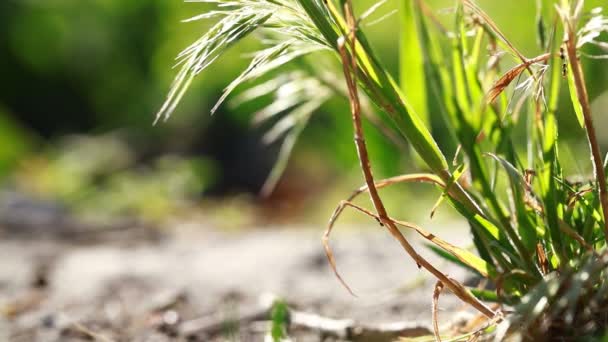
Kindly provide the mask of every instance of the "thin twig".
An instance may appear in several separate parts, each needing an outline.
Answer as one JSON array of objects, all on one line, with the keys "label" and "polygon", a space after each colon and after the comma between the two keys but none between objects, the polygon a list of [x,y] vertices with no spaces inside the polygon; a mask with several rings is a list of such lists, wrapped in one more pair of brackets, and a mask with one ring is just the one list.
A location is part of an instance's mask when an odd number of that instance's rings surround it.
[{"label": "thin twig", "polygon": [[345,340],[357,342],[383,342],[394,341],[400,337],[417,337],[426,335],[430,332],[428,328],[415,322],[398,322],[379,324],[368,324],[349,319],[345,320],[338,320],[314,314],[290,310],[290,327],[319,332],[327,337],[333,337],[341,340]]},{"label": "thin twig", "polygon": [[95,332],[88,328],[82,324],[77,322],[73,322],[71,325],[75,330],[81,333],[94,340],[102,342],[114,342],[114,340],[107,337],[101,334]]},{"label": "thin twig", "polygon": [[[383,342],[393,341],[400,337],[417,337],[431,334],[431,328],[416,322],[403,322],[371,323],[361,322],[351,319],[338,319],[322,316],[318,314],[300,311],[288,307],[288,330],[296,329],[315,332],[327,337],[358,342]],[[185,339],[203,336],[209,338],[217,336],[225,328],[226,322],[225,315],[213,314],[182,322],[179,326],[178,331]],[[246,326],[269,319],[273,308],[273,302],[268,302],[258,307],[246,308],[235,319],[239,326]]]}]

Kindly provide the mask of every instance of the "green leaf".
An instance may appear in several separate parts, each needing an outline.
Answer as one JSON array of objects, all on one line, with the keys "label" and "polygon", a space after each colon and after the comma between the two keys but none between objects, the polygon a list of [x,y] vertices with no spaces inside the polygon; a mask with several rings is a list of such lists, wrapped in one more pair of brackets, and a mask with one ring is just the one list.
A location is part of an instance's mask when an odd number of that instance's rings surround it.
[{"label": "green leaf", "polygon": [[559,56],[559,38],[557,26],[553,26],[552,37],[547,50],[554,55],[549,64],[551,69],[547,109],[544,115],[544,122],[540,122],[537,127],[538,131],[540,149],[542,153],[542,166],[537,170],[541,198],[545,212],[545,217],[542,222],[546,228],[544,240],[548,241],[547,245],[554,253],[551,259],[553,264],[559,264],[561,259],[567,258],[562,240],[559,221],[563,218],[563,208],[560,204],[560,199],[563,198],[561,187],[557,180],[561,175],[561,168],[558,159],[558,128],[556,114],[560,93],[560,88],[562,76],[562,61]]},{"label": "green leaf", "polygon": [[470,268],[487,278],[494,279],[497,275],[495,268],[490,264],[472,253],[466,250],[451,244],[435,235],[430,233],[415,225],[402,223],[402,225],[415,230],[423,237],[439,248],[448,253]]},{"label": "green leaf", "polygon": [[289,324],[289,310],[287,304],[282,300],[277,300],[273,305],[270,318],[272,323],[271,328],[271,335],[274,342],[279,342],[287,338],[287,328]]},{"label": "green leaf", "polygon": [[433,127],[433,133],[436,129],[442,133],[447,132],[447,135],[443,134],[438,136],[438,142],[446,155],[453,155],[457,149],[458,141],[455,126],[450,122],[454,111],[452,103],[452,82],[445,58],[439,46],[440,41],[447,39],[442,32],[431,31],[423,14],[423,10],[419,1],[415,1],[415,5],[414,12],[422,55],[423,60],[425,81],[427,98],[427,109],[432,123],[436,123],[440,127]]},{"label": "green leaf", "polygon": [[[457,104],[464,113],[470,113],[471,105],[472,101],[471,96],[467,82],[466,67],[465,55],[466,47],[466,35],[464,25],[464,9],[462,3],[458,2],[455,19],[455,30],[456,34],[452,39],[452,48],[453,86],[455,90],[455,96]],[[469,115],[467,115],[463,118],[467,119],[468,124],[471,124]]]},{"label": "green leaf", "polygon": [[496,291],[474,288],[469,288],[469,289],[473,295],[479,299],[484,301],[498,303],[503,301],[498,297]]},{"label": "green leaf", "polygon": [[[517,218],[519,235],[523,244],[528,249],[526,250],[531,251],[536,247],[537,239],[537,232],[530,218],[527,214],[528,210],[524,198],[527,196],[532,197],[531,188],[527,187],[523,176],[513,165],[503,158],[491,153],[487,153],[487,155],[499,162],[507,174],[509,179],[512,193],[512,200],[516,207],[515,209]],[[535,200],[535,198],[531,198],[531,200]]]},{"label": "green leaf", "polygon": [[582,129],[585,126],[582,106],[578,99],[577,92],[572,71],[570,67],[568,67],[567,76],[569,91],[571,100],[576,116],[578,122]]},{"label": "green leaf", "polygon": [[457,250],[447,250],[439,246],[427,243],[426,246],[438,255],[443,258],[458,265],[474,272],[486,278],[495,279],[497,275],[495,268],[490,264],[467,250],[458,248]]},{"label": "green leaf", "polygon": [[[374,53],[364,34],[361,30],[356,30],[357,41],[355,49],[359,66],[358,79],[361,83],[362,87],[368,95],[392,120],[399,131],[413,146],[420,156],[432,170],[446,178],[447,162],[443,154],[438,147],[430,132],[410,104],[401,93],[397,85],[388,72],[381,65]],[[334,46],[337,51],[338,34],[331,24],[337,22],[340,32],[347,32],[348,28],[330,0],[325,7],[319,0],[299,0],[299,2],[307,12],[309,16],[321,30],[327,41],[336,42]],[[331,11],[331,16],[326,11],[326,7]]]},{"label": "green leaf", "polygon": [[[503,256],[513,254],[514,251],[508,240],[502,231],[493,223],[479,214],[473,213],[467,209],[458,201],[450,197],[450,202],[455,209],[469,221],[474,234],[478,239],[475,243],[479,242],[484,249],[483,250],[488,252],[503,268],[508,269],[513,267],[510,261],[509,261]],[[487,259],[486,262],[490,263],[492,261]]]},{"label": "green leaf", "polygon": [[446,197],[448,197],[449,192],[455,182],[459,182],[458,181],[462,175],[464,175],[467,169],[465,164],[461,164],[461,165],[457,167],[449,181],[447,182],[443,191],[441,195],[436,202],[432,208],[430,215],[432,219],[437,209],[443,202]]},{"label": "green leaf", "polygon": [[[547,46],[546,27],[544,19],[545,11],[543,7],[543,0],[536,0],[536,15],[537,41],[540,48],[544,50]],[[550,7],[549,5],[545,7]]]},{"label": "green leaf", "polygon": [[430,123],[429,114],[427,110],[427,100],[426,85],[422,52],[421,45],[421,35],[418,31],[414,14],[414,0],[405,0],[400,2],[400,43],[399,64],[400,78],[399,76],[400,87],[405,97],[409,99],[413,108],[427,127]]}]

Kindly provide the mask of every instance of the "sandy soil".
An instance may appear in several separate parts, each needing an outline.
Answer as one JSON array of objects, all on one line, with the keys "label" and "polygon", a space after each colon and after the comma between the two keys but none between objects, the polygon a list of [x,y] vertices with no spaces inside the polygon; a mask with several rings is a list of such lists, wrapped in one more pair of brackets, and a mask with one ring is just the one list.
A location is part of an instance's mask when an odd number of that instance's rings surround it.
[{"label": "sandy soil", "polygon": [[[431,301],[433,281],[410,260],[388,234],[378,227],[341,228],[332,239],[340,270],[359,297],[352,297],[336,280],[326,261],[320,240],[322,227],[269,227],[244,229],[238,232],[221,232],[208,225],[190,223],[174,225],[169,233],[157,234],[143,228],[117,230],[76,239],[77,234],[25,234],[5,229],[0,245],[0,341],[76,341],[85,340],[118,341],[228,340],[262,340],[268,323],[252,322],[228,325],[235,320],[259,309],[264,301],[277,296],[287,301],[292,308],[333,318],[346,318],[368,323],[405,322],[428,329],[431,319]],[[451,321],[464,307],[455,297],[447,293],[440,298],[442,324]],[[226,323],[219,330],[185,334],[183,327],[196,328],[196,323],[215,320]],[[453,243],[462,243],[469,238],[464,227],[441,231],[441,236]],[[439,263],[454,279],[466,280],[466,273],[453,266]],[[298,341],[319,341],[324,337],[315,332],[297,333]],[[411,235],[422,254],[430,255],[418,238]]]}]

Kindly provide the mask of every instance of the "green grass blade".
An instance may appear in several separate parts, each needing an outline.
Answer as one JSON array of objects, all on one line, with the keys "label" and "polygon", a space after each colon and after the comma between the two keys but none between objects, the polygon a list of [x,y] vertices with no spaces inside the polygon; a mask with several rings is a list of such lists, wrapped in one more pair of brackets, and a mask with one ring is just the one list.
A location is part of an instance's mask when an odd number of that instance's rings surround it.
[{"label": "green grass blade", "polygon": [[509,162],[505,159],[489,152],[488,155],[498,162],[506,172],[508,176],[512,195],[512,202],[514,202],[515,208],[515,214],[517,218],[519,236],[523,244],[527,249],[529,251],[533,251],[536,245],[538,239],[537,235],[537,231],[528,213],[528,209],[526,206],[525,197],[528,196],[532,197],[531,190],[527,188],[523,175]]},{"label": "green grass blade", "polygon": [[576,88],[574,82],[574,77],[571,68],[568,67],[567,76],[568,86],[570,97],[578,123],[580,124],[581,128],[584,128],[585,123],[584,122],[584,118],[582,106],[579,100],[576,92]]},{"label": "green grass blade", "polygon": [[271,324],[270,334],[273,342],[278,342],[286,340],[288,338],[287,333],[287,329],[289,325],[289,309],[285,301],[278,299],[273,304],[272,309],[270,314]]},{"label": "green grass blade", "polygon": [[[536,0],[536,22],[537,42],[539,46],[542,50],[545,50],[547,46],[547,38],[545,20],[545,10],[543,4],[543,0]],[[545,7],[550,7],[549,5]]]},{"label": "green grass blade", "polygon": [[435,235],[425,231],[421,228],[414,225],[409,224],[408,227],[414,229],[422,236],[437,247],[451,255],[462,263],[473,269],[478,273],[487,278],[495,279],[498,274],[492,265],[470,252],[466,250],[451,244],[443,240]]},{"label": "green grass blade", "polygon": [[447,250],[432,244],[426,244],[426,246],[439,256],[462,267],[472,271],[486,278],[495,279],[498,274],[494,267],[490,264],[472,253],[460,248],[455,251],[449,251]]},{"label": "green grass blade", "polygon": [[[371,99],[381,108],[385,110],[386,114],[390,117],[401,134],[409,141],[420,156],[433,171],[441,175],[447,173],[447,161],[424,123],[401,93],[396,83],[378,61],[362,31],[358,29],[357,34],[356,54],[359,64],[359,78],[363,88]],[[326,39],[336,46],[339,37],[337,32],[346,32],[347,28],[331,2],[327,3],[332,14],[327,12],[327,8],[318,0],[298,0],[310,17],[321,30]],[[328,17],[336,19],[330,21]]]},{"label": "green grass blade", "polygon": [[[486,262],[493,264],[494,260],[505,269],[509,269],[513,267],[511,262],[506,259],[504,255],[513,254],[514,252],[513,248],[500,228],[490,221],[479,214],[473,213],[465,207],[458,201],[450,198],[451,205],[462,215],[468,220],[473,231],[479,242],[478,247],[484,247],[480,250],[480,254]],[[487,259],[489,255],[492,259]]]},{"label": "green grass blade", "polygon": [[551,70],[547,109],[544,115],[544,122],[539,123],[538,128],[542,154],[542,159],[543,167],[538,170],[538,177],[540,188],[540,194],[545,210],[546,234],[545,240],[550,241],[546,245],[552,248],[558,264],[566,257],[559,225],[559,221],[563,215],[562,208],[559,204],[561,196],[561,187],[555,179],[562,173],[558,161],[558,150],[557,146],[558,132],[558,127],[555,114],[557,110],[558,102],[560,94],[561,72],[561,67],[562,63],[559,56],[557,56],[558,46],[558,35],[557,28],[554,27],[550,44],[549,51],[553,52],[554,56],[550,61],[550,66]]},{"label": "green grass blade", "polygon": [[400,28],[399,79],[400,87],[405,97],[409,99],[412,106],[426,126],[429,127],[430,122],[429,115],[427,108],[427,99],[425,75],[421,45],[421,35],[416,24],[414,9],[414,0],[405,0],[400,2]]},{"label": "green grass blade", "polygon": [[438,131],[442,133],[447,131],[448,135],[440,134],[438,142],[445,154],[452,155],[455,153],[458,143],[457,135],[453,124],[450,123],[453,111],[452,100],[453,97],[450,77],[443,54],[438,45],[439,41],[444,38],[441,33],[437,33],[433,34],[426,22],[426,18],[423,14],[422,4],[417,0],[415,3],[414,13],[418,29],[420,45],[423,61],[427,99],[427,106],[429,113],[432,122],[439,122]]},{"label": "green grass blade", "polygon": [[486,290],[485,289],[469,288],[473,295],[479,299],[484,301],[498,303],[502,303],[503,299],[498,297],[496,291]]},{"label": "green grass blade", "polygon": [[[466,36],[464,26],[464,11],[462,3],[458,2],[455,19],[455,28],[456,36],[452,38],[452,47],[453,87],[455,90],[455,97],[458,105],[464,113],[470,113],[470,110],[472,101],[467,82],[465,55]],[[467,121],[470,123],[469,115],[467,115]]]}]

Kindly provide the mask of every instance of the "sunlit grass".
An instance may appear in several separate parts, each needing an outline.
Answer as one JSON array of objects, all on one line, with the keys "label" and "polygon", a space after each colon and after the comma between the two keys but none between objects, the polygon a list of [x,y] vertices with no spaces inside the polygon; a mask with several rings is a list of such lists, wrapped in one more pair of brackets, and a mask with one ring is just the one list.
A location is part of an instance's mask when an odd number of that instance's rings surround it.
[{"label": "sunlit grass", "polygon": [[[373,50],[360,25],[366,18],[353,15],[350,1],[327,2],[320,0],[200,1],[217,4],[218,11],[205,13],[195,19],[219,18],[217,24],[179,56],[180,71],[158,118],[165,118],[173,112],[195,76],[220,58],[225,50],[253,32],[266,46],[253,56],[251,64],[227,89],[219,104],[238,86],[271,74],[269,80],[242,93],[239,103],[270,93],[274,101],[256,114],[258,121],[274,119],[276,123],[265,138],[271,142],[284,136],[280,159],[264,191],[269,192],[280,177],[295,142],[315,110],[331,97],[340,96],[350,99],[357,149],[366,184],[359,192],[369,192],[375,210],[366,209],[350,201],[342,201],[331,220],[330,227],[344,208],[354,208],[374,218],[399,241],[407,253],[455,294],[487,316],[493,324],[500,324],[499,334],[519,332],[525,337],[557,332],[553,320],[562,319],[575,330],[559,330],[560,334],[573,334],[584,320],[586,334],[597,335],[606,326],[603,317],[607,298],[604,263],[608,209],[605,173],[589,102],[583,69],[585,46],[607,44],[600,39],[608,33],[608,22],[599,9],[588,11],[581,1],[537,2],[537,15],[529,21],[534,22],[538,45],[532,55],[522,52],[483,9],[470,0],[456,1],[451,11],[451,24],[436,19],[436,13],[421,0],[410,0],[401,10],[400,78],[397,82]],[[391,218],[375,189],[406,182],[431,183],[442,195],[430,212],[440,209],[442,202],[448,202],[469,222],[477,255],[441,240],[414,224]],[[377,181],[373,179],[361,121],[361,115],[392,139],[407,141],[420,158],[423,172]],[[561,111],[560,88],[567,88],[579,127],[589,142],[589,154],[580,160],[591,161],[592,175],[564,174],[558,139],[557,113]],[[414,250],[397,226],[413,229],[434,245],[437,252],[487,279],[497,290],[468,290],[436,268]],[[518,313],[489,307],[478,299],[490,300],[515,307]],[[550,323],[525,326],[517,325],[521,316]],[[329,246],[325,246],[333,268],[335,264]],[[343,64],[324,62],[333,56]],[[280,69],[289,63],[297,72]],[[589,271],[596,277],[590,282]],[[589,310],[579,308],[589,303]]]}]

